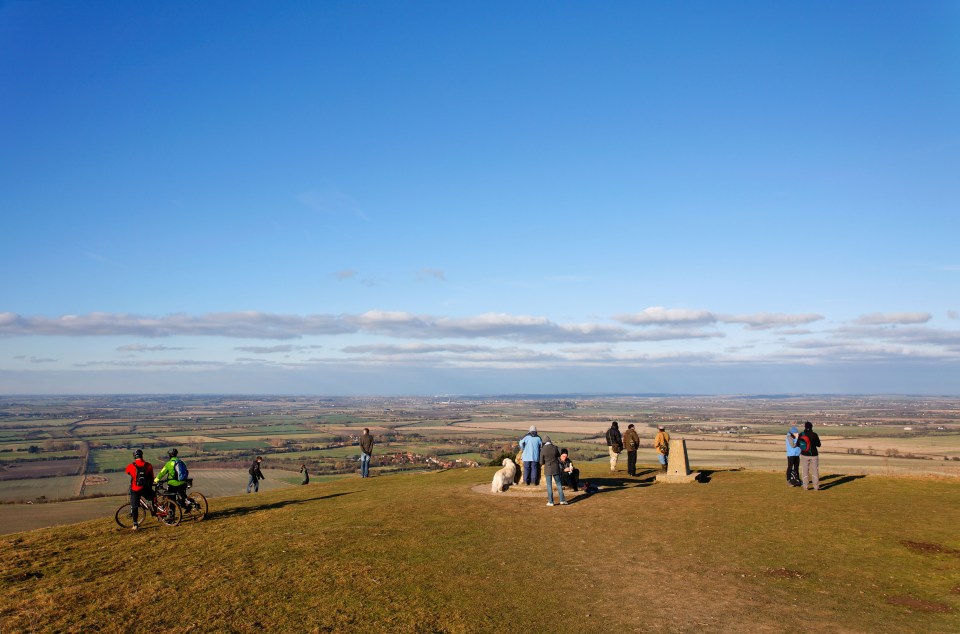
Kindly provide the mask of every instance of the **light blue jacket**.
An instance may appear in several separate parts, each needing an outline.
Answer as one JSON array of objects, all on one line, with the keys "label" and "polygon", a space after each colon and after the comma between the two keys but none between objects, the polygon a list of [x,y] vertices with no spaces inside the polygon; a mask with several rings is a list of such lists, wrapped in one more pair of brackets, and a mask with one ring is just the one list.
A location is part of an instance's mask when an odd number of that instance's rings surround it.
[{"label": "light blue jacket", "polygon": [[542,445],[542,441],[540,437],[529,432],[527,435],[523,437],[519,443],[522,450],[522,462],[539,462],[540,453],[540,449]]},{"label": "light blue jacket", "polygon": [[801,450],[797,443],[796,439],[792,438],[791,434],[788,433],[785,438],[786,450],[786,454],[788,457],[793,456],[798,456],[801,454]]}]

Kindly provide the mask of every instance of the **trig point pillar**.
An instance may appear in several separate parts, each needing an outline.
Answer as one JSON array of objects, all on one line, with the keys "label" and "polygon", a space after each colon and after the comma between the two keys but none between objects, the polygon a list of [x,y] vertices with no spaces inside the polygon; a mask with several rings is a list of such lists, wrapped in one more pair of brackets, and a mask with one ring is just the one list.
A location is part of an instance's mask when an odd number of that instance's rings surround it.
[{"label": "trig point pillar", "polygon": [[691,472],[689,468],[689,463],[684,439],[678,439],[669,441],[668,466],[667,473],[661,473],[656,476],[656,482],[673,483],[690,483],[696,481],[700,472]]}]

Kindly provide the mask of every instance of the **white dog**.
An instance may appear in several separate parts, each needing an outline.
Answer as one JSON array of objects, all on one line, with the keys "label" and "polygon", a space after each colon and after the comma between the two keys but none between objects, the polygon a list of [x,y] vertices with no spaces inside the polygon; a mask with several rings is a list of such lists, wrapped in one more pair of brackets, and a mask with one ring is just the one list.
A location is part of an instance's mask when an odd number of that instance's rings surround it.
[{"label": "white dog", "polygon": [[514,483],[514,478],[516,474],[517,470],[516,464],[509,458],[504,458],[502,463],[503,467],[494,474],[491,487],[491,493],[501,492]]}]

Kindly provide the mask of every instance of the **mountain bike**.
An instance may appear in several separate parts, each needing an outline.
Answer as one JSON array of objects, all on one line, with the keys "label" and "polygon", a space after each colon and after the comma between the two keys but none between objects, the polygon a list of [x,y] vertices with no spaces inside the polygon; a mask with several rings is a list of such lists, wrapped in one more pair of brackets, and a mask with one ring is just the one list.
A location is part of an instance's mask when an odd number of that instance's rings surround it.
[{"label": "mountain bike", "polygon": [[[157,491],[174,502],[180,512],[182,520],[200,521],[204,519],[208,511],[208,505],[207,498],[201,493],[197,491],[191,491],[185,495],[185,501],[181,502],[176,495],[170,493],[165,481],[161,481],[158,485]],[[188,478],[184,481],[186,484],[186,489],[189,490],[193,488],[193,478]]]},{"label": "mountain bike", "polygon": [[[148,516],[153,516],[162,524],[169,526],[175,526],[180,523],[182,516],[182,511],[173,498],[159,492],[152,502],[142,496],[140,500],[139,518],[138,523],[142,524]],[[133,528],[133,517],[131,504],[127,502],[118,509],[115,515],[115,521],[122,528],[129,529]]]}]

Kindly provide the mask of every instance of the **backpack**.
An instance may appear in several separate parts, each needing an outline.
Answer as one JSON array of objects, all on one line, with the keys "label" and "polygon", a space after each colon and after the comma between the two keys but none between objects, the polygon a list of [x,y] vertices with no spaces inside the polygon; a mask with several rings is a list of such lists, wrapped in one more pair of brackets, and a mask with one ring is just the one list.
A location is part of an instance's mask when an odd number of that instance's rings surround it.
[{"label": "backpack", "polygon": [[134,480],[135,486],[142,488],[148,485],[145,465],[137,465],[134,463],[136,474]]},{"label": "backpack", "polygon": [[802,454],[809,454],[812,448],[813,444],[811,438],[805,434],[801,434],[797,440],[797,445],[800,449]]},{"label": "backpack", "polygon": [[177,460],[174,464],[174,475],[176,480],[183,482],[189,477],[189,473],[187,468],[185,464],[182,460]]}]

